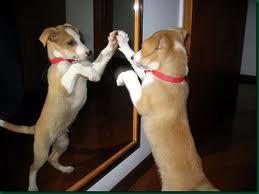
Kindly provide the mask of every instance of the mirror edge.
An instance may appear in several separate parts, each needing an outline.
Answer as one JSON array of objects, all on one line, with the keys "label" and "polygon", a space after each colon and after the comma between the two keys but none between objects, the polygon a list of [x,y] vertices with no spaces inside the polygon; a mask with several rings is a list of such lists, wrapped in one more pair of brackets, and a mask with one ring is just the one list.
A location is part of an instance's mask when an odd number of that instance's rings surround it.
[{"label": "mirror edge", "polygon": [[[135,0],[134,5],[134,9],[135,13],[134,17],[134,50],[135,52],[139,51],[141,47],[142,37],[142,22],[143,4],[143,0]],[[140,136],[140,117],[135,107],[134,106],[133,115],[133,141],[135,144],[139,144]]]},{"label": "mirror edge", "polygon": [[[85,176],[80,180],[70,187],[70,188],[66,189],[66,191],[78,191],[81,189],[94,178],[102,172],[107,168],[114,162],[117,160],[133,148],[138,145],[139,145],[140,135],[140,117],[137,112],[137,111],[134,107],[133,110],[133,139],[130,143],[120,150],[107,160],[102,163],[102,164],[92,171]],[[134,5],[134,50],[135,52],[139,50],[141,46],[142,36],[142,18],[143,4],[143,0],[135,0]]]}]

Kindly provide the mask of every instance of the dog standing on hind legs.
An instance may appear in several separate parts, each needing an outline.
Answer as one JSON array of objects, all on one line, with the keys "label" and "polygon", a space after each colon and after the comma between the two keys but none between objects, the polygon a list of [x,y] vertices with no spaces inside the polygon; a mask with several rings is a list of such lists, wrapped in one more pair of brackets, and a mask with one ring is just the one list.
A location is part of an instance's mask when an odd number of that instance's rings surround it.
[{"label": "dog standing on hind legs", "polygon": [[[150,144],[152,152],[160,174],[162,182],[162,191],[217,191],[205,176],[202,166],[202,162],[197,152],[193,138],[190,131],[186,106],[189,90],[188,83],[184,80],[188,73],[186,49],[184,47],[184,42],[187,34],[184,29],[176,28],[177,29],[164,30],[154,33],[143,42],[142,46],[142,50],[135,54],[128,45],[128,37],[125,32],[119,31],[117,38],[119,46],[119,50],[122,51],[131,64],[134,70],[125,71],[119,74],[116,81],[118,86],[125,85],[129,92],[132,101],[138,112],[142,117],[144,131]],[[142,84],[139,82],[138,77],[142,80]]]},{"label": "dog standing on hind legs", "polygon": [[[47,47],[48,55],[51,65],[48,70],[48,91],[46,99],[39,118],[35,126],[17,126],[2,120],[0,120],[0,126],[15,132],[30,134],[34,134],[34,159],[30,169],[28,191],[39,191],[36,182],[37,173],[44,163],[48,160],[52,166],[64,173],[71,173],[75,168],[71,166],[64,166],[59,163],[59,158],[66,150],[69,144],[68,133],[68,128],[75,119],[79,111],[85,103],[87,98],[87,80],[94,81],[99,81],[102,74],[107,64],[113,55],[118,46],[117,43],[115,31],[111,33],[108,38],[108,44],[93,63],[86,60],[91,53],[90,51],[80,40],[79,30],[69,24],[65,24],[45,29],[40,37],[40,41]],[[52,145],[52,151],[49,156],[49,150]]]}]

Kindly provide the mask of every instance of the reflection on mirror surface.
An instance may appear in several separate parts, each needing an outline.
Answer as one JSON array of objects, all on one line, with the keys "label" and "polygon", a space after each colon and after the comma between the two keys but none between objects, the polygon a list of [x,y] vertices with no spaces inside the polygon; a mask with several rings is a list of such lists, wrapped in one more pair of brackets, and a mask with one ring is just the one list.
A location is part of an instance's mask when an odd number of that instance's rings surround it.
[{"label": "reflection on mirror surface", "polygon": [[[110,32],[114,29],[118,29],[126,31],[129,35],[131,47],[133,46],[134,24],[134,0],[124,0],[122,4],[120,0],[106,0],[100,7],[94,0],[69,0],[45,1],[49,6],[43,7],[33,0],[22,2],[18,1],[13,5],[10,1],[10,5],[13,9],[0,18],[0,22],[13,32],[13,43],[9,45],[9,50],[17,50],[16,61],[12,61],[13,71],[17,71],[17,78],[24,77],[23,81],[17,79],[17,85],[21,84],[20,88],[16,92],[17,99],[4,99],[0,98],[1,102],[0,107],[1,117],[3,115],[14,120],[19,124],[32,124],[37,120],[45,99],[47,83],[44,78],[40,79],[47,65],[47,54],[38,39],[40,34],[44,28],[65,23],[70,23],[79,28],[84,38],[86,46],[93,51],[97,51],[97,47],[106,47],[108,34],[106,32]],[[114,77],[114,71],[120,66],[130,66],[124,56],[117,52],[107,66],[100,82],[94,83],[88,82],[88,98],[86,103],[80,112],[76,120],[71,127],[71,133],[69,134],[70,144],[66,152],[61,156],[60,163],[67,165],[73,165],[76,169],[70,174],[63,174],[47,163],[41,168],[38,174],[38,186],[40,191],[63,191],[68,189],[88,174],[93,171],[132,141],[133,127],[133,108],[125,88],[117,87]],[[12,133],[4,130],[0,130],[0,145],[1,153],[0,168],[1,172],[0,181],[0,190],[27,190],[28,182],[29,167],[32,161],[33,141],[33,137],[25,135]],[[100,18],[109,18],[109,25],[101,27],[105,30],[96,32],[97,20],[94,16],[94,10],[101,10],[101,6],[113,11],[107,11],[103,17],[100,11]],[[18,101],[21,105],[12,108],[8,105]],[[101,43],[95,45],[98,37],[106,37]],[[15,86],[9,86],[6,91]],[[11,71],[8,68],[2,70]],[[95,53],[96,56],[100,53]],[[0,39],[1,43],[4,41]]]}]

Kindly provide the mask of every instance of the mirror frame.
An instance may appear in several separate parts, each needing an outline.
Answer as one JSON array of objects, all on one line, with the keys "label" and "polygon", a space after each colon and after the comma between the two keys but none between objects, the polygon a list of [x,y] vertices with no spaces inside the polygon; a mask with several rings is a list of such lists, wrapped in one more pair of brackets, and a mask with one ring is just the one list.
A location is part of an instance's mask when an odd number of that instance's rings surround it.
[{"label": "mirror frame", "polygon": [[[117,152],[111,157],[105,161],[100,165],[77,182],[68,189],[65,191],[78,191],[84,187],[94,178],[101,173],[116,161],[122,157],[135,147],[139,145],[139,143],[140,137],[139,139],[140,125],[139,116],[135,108],[133,110],[133,129],[132,127],[133,138],[131,142],[127,145]],[[142,14],[143,0],[135,0],[134,5],[134,51],[136,52],[140,49],[141,45],[142,37]]]}]

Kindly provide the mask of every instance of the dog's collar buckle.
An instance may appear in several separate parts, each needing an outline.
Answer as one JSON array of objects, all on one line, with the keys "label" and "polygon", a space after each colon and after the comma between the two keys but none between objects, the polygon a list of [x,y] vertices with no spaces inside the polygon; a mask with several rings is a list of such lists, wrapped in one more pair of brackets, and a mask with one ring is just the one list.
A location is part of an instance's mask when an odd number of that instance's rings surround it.
[{"label": "dog's collar buckle", "polygon": [[175,77],[169,76],[163,73],[156,70],[144,70],[145,73],[150,72],[155,76],[164,81],[170,82],[173,83],[179,83],[185,80],[186,77],[185,76],[179,77]]},{"label": "dog's collar buckle", "polygon": [[54,65],[58,63],[63,61],[67,61],[67,62],[71,63],[75,61],[74,59],[69,59],[59,58],[60,57],[52,59],[49,60],[52,65]]}]

